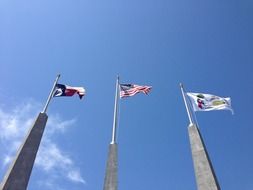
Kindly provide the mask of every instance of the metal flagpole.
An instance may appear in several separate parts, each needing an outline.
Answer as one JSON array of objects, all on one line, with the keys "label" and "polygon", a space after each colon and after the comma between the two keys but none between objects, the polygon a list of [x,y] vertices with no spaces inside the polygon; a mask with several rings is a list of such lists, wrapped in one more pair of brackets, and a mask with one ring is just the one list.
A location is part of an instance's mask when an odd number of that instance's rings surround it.
[{"label": "metal flagpole", "polygon": [[52,98],[55,88],[56,85],[60,77],[60,74],[58,74],[56,78],[51,91],[48,97],[47,101],[43,110],[42,113],[46,113],[48,106]]},{"label": "metal flagpole", "polygon": [[119,76],[117,76],[116,85],[115,99],[114,110],[113,128],[112,133],[112,139],[111,144],[115,144],[116,142],[116,133],[118,121],[118,104],[119,100],[118,102],[119,96]]},{"label": "metal flagpole", "polygon": [[119,101],[119,76],[117,76],[116,85],[115,101],[114,108],[113,128],[112,131],[112,140],[109,146],[108,159],[107,158],[105,177],[103,190],[118,190],[118,146],[116,142],[117,131],[118,119],[118,109],[119,109],[118,105]]},{"label": "metal flagpole", "polygon": [[193,121],[189,106],[186,99],[185,94],[184,88],[182,83],[180,83],[180,86],[183,98],[187,112],[188,117],[190,122],[190,125],[193,125]]}]

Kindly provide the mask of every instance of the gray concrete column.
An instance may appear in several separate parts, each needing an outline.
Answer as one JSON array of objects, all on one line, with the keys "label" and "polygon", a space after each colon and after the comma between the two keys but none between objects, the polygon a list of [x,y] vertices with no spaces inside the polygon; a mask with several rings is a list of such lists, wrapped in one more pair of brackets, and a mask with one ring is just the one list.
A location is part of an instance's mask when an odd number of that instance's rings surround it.
[{"label": "gray concrete column", "polygon": [[6,174],[1,185],[1,190],[26,190],[29,180],[34,163],[36,156],[40,143],[48,117],[46,113],[40,113],[34,123],[19,150],[18,151],[16,156],[14,160]]},{"label": "gray concrete column", "polygon": [[116,143],[114,144],[110,144],[109,146],[109,150],[107,163],[106,170],[105,178],[104,182],[104,186],[103,190],[117,190],[118,188],[118,163],[117,154],[118,148]]},{"label": "gray concrete column", "polygon": [[196,125],[191,125],[188,127],[188,131],[190,140],[192,155],[194,166],[195,174],[198,190],[220,190],[220,188],[214,171],[212,165],[211,161],[209,158],[204,142],[198,129]]}]

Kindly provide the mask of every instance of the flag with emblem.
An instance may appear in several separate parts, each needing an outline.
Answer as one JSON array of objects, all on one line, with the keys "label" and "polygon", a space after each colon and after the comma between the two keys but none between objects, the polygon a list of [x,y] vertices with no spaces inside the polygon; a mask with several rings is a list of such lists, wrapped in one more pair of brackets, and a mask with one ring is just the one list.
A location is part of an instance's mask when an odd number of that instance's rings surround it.
[{"label": "flag with emblem", "polygon": [[231,99],[232,98],[228,97],[225,98],[210,94],[196,93],[187,93],[187,97],[188,96],[190,100],[194,111],[203,111],[222,110],[230,110],[233,114],[233,110],[231,106]]}]

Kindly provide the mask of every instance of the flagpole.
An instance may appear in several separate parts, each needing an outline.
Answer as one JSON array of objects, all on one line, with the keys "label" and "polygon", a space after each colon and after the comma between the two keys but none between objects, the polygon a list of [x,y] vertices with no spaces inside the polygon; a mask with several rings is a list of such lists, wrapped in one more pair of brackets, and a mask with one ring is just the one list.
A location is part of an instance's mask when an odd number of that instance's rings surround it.
[{"label": "flagpole", "polygon": [[119,100],[118,102],[119,98],[119,76],[117,76],[116,85],[115,99],[114,110],[113,128],[112,133],[112,139],[111,144],[115,144],[116,142],[116,132],[118,121],[118,104]]},{"label": "flagpole", "polygon": [[58,74],[54,82],[53,86],[49,95],[47,101],[43,110],[42,113],[46,113],[48,106],[52,98],[55,88],[56,85],[60,77],[60,74]]},{"label": "flagpole", "polygon": [[183,98],[187,112],[188,117],[189,119],[190,125],[193,125],[193,121],[189,106],[186,99],[185,94],[184,88],[182,83],[180,83],[180,86]]}]

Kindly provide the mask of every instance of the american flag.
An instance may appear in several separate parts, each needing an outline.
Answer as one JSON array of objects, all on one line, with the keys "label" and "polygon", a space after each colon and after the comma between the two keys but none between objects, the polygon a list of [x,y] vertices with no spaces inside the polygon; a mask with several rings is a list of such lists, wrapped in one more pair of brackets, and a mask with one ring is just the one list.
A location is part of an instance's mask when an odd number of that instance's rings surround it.
[{"label": "american flag", "polygon": [[146,94],[148,94],[150,91],[152,87],[150,86],[142,86],[134,84],[120,84],[120,98],[128,97],[133,96],[138,93],[142,92]]}]

